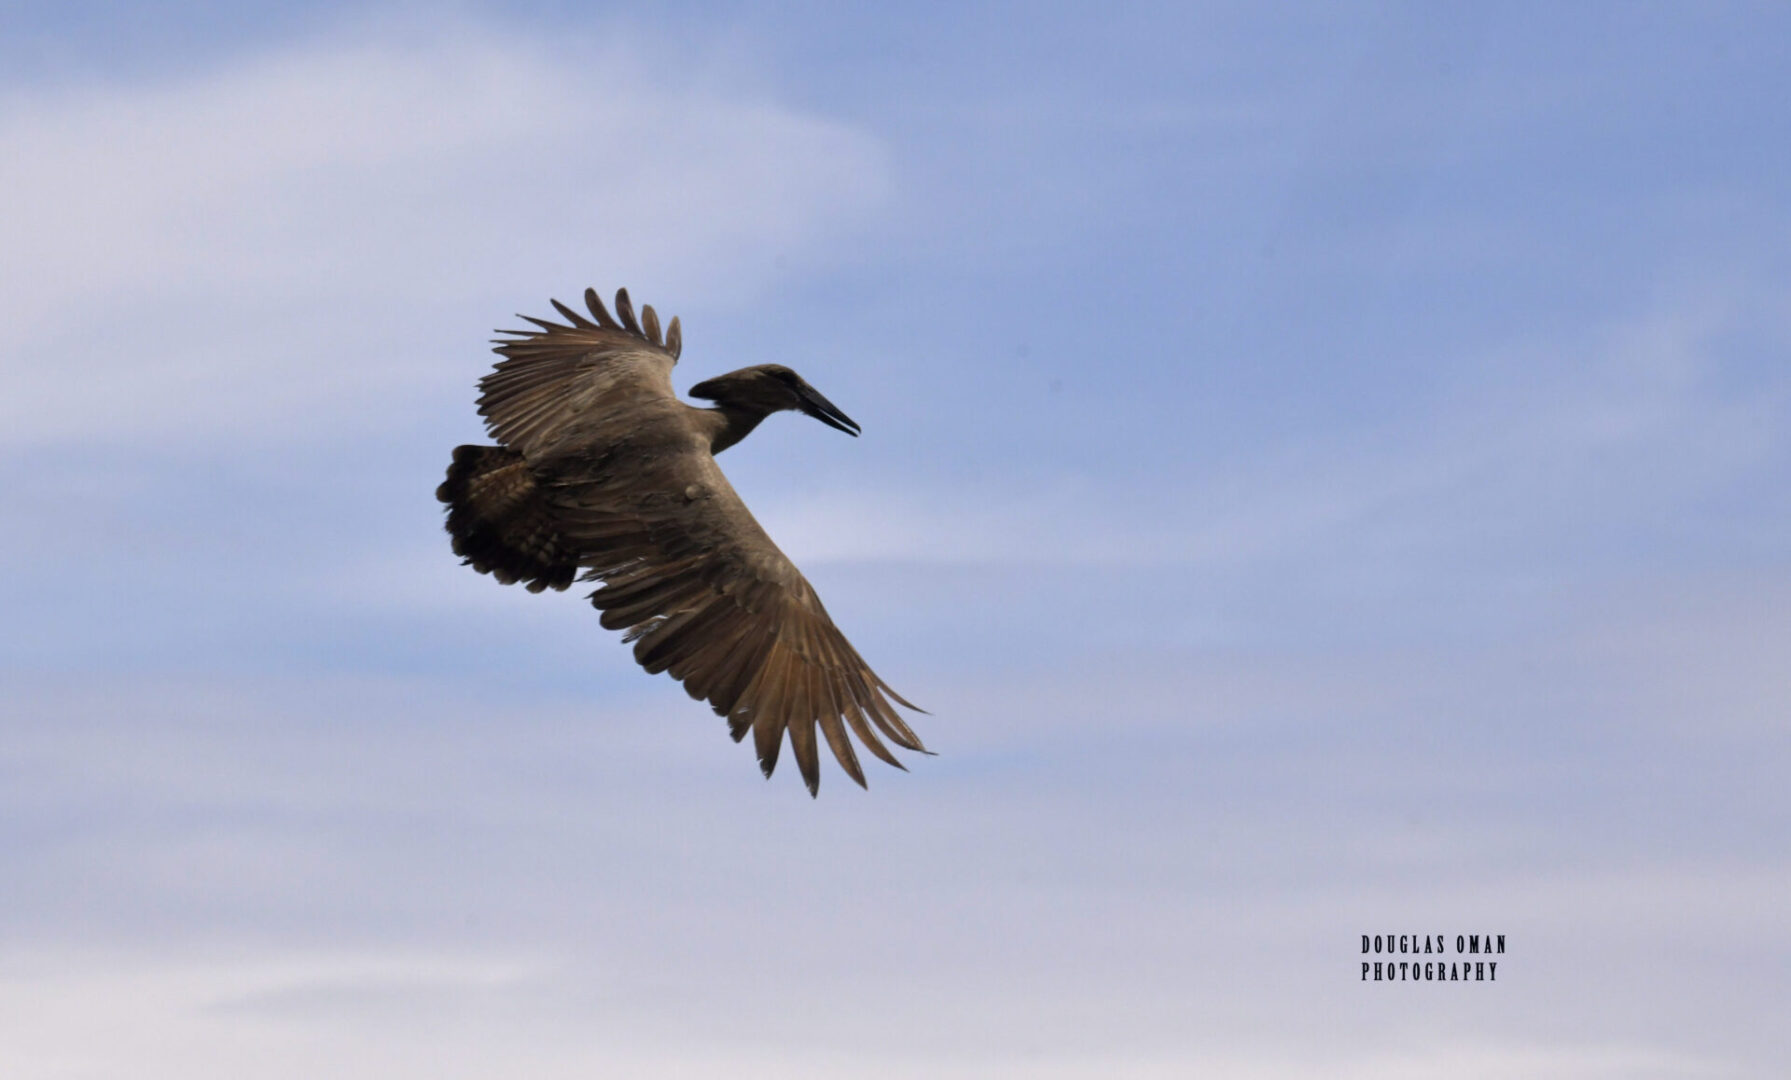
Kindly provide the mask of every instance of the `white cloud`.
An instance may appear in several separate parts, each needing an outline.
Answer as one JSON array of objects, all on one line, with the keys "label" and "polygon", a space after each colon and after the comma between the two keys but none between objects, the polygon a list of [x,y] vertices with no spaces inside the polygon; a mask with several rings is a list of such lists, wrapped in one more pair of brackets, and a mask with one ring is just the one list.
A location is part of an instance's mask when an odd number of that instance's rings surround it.
[{"label": "white cloud", "polygon": [[[1525,770],[1551,767],[1459,715],[1483,689],[1540,678],[1537,663],[1433,665],[1358,654],[1318,663],[1306,655],[1127,671],[1128,698],[1077,687],[1077,673],[1012,702],[996,680],[955,694],[928,730],[947,756],[877,776],[868,796],[836,781],[812,804],[786,774],[761,785],[746,753],[663,679],[636,708],[586,703],[577,692],[511,701],[423,681],[247,678],[232,686],[86,682],[24,698],[0,741],[13,819],[47,823],[20,840],[0,978],[0,1036],[27,1077],[135,1075],[237,1075],[260,1059],[296,1074],[476,1076],[526,1069],[533,1075],[1039,1075],[1723,1076],[1724,1041],[1767,1010],[1785,868],[1690,850],[1589,852],[1585,839],[1631,806],[1572,805],[1561,828],[1558,786],[1523,782]],[[1511,933],[1510,979],[1471,998],[1400,988],[1377,996],[1353,980],[1356,933],[1460,928]],[[1596,793],[1653,776],[1634,751],[1662,749],[1643,728],[1572,786]],[[1693,974],[1730,983],[1734,1002],[1682,980],[1687,954],[1735,958]],[[1650,804],[1673,807],[1687,792],[1654,778]],[[975,772],[992,754],[1031,757],[1006,773]],[[98,1016],[117,1037],[83,1039]],[[1741,1035],[1737,1055],[1771,1042]]]},{"label": "white cloud", "polygon": [[727,85],[692,87],[650,60],[652,47],[626,39],[543,41],[465,26],[305,47],[163,83],[15,93],[0,100],[0,142],[8,147],[0,194],[0,316],[14,333],[0,350],[10,384],[0,426],[18,440],[110,434],[252,432],[306,410],[305,427],[327,426],[348,415],[404,408],[427,388],[427,374],[452,369],[456,393],[481,365],[485,331],[516,303],[540,307],[545,293],[628,284],[639,302],[699,296],[751,294],[781,258],[807,256],[878,203],[888,188],[881,145],[867,134]]}]

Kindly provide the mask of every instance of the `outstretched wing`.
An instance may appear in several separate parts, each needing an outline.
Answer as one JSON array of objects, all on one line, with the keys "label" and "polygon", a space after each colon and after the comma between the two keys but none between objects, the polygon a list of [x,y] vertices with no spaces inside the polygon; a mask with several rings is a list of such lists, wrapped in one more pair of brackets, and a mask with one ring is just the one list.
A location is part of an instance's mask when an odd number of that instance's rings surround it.
[{"label": "outstretched wing", "polygon": [[499,331],[516,337],[497,341],[495,350],[505,357],[481,382],[478,409],[494,439],[532,459],[551,453],[555,445],[584,436],[593,426],[630,425],[642,409],[663,412],[668,404],[677,402],[668,376],[681,351],[681,328],[675,316],[662,336],[658,317],[651,305],[643,307],[638,321],[625,288],[616,292],[617,317],[612,317],[594,291],[587,288],[584,298],[595,322],[556,300],[551,301],[570,326],[518,315],[540,329],[533,331]]},{"label": "outstretched wing", "polygon": [[865,782],[851,736],[878,758],[902,768],[877,733],[904,748],[927,752],[891,702],[915,709],[878,678],[832,621],[812,587],[755,520],[704,445],[678,433],[689,429],[672,423],[674,438],[643,426],[570,447],[534,470],[564,543],[576,551],[586,579],[604,582],[591,598],[609,629],[625,630],[637,661],[650,673],[666,672],[727,719],[736,742],[752,731],[761,768],[771,775],[786,731],[801,773],[812,794],[819,784],[817,729],[845,771],[862,786]]}]

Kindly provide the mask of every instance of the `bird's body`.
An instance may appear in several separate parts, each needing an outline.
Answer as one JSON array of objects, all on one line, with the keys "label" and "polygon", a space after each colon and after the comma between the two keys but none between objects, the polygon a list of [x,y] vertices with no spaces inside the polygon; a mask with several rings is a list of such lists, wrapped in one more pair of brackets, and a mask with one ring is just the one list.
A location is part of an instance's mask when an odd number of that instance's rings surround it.
[{"label": "bird's body", "polygon": [[717,403],[702,409],[677,400],[669,376],[681,350],[681,327],[674,317],[663,336],[651,306],[637,319],[625,290],[616,294],[617,319],[587,289],[591,319],[553,301],[570,326],[531,319],[538,331],[514,331],[494,349],[505,357],[481,382],[480,412],[500,446],[459,446],[440,489],[455,552],[476,570],[535,591],[566,588],[577,578],[603,582],[591,597],[607,628],[624,630],[638,662],[651,673],[666,671],[727,720],[736,741],[752,731],[761,767],[770,776],[786,733],[810,793],[818,787],[817,729],[850,777],[865,783],[847,729],[874,755],[901,768],[877,733],[905,748],[926,752],[890,702],[913,708],[875,675],[831,621],[813,589],[752,516],[714,460],[772,412],[795,408],[852,435],[858,426],[793,372],[777,364],[741,369],[697,385],[690,393]]}]

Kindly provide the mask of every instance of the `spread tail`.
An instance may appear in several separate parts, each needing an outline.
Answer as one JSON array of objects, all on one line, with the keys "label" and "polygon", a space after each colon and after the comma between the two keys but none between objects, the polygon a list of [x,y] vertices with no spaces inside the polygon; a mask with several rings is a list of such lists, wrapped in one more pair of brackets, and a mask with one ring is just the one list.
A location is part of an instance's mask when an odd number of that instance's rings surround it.
[{"label": "spread tail", "polygon": [[444,482],[437,488],[437,499],[449,506],[446,524],[455,554],[481,573],[488,573],[504,584],[523,582],[531,592],[568,588],[578,570],[575,558],[566,550],[553,514],[522,455],[502,447],[463,445],[456,448]]}]

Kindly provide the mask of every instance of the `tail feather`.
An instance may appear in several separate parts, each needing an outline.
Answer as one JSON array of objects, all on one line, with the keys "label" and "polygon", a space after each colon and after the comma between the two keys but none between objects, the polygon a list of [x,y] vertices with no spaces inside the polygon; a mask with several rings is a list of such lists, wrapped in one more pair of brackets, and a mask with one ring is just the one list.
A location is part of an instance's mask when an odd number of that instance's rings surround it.
[{"label": "tail feather", "polygon": [[578,570],[575,558],[566,548],[551,510],[544,500],[522,454],[501,447],[465,445],[456,448],[444,482],[437,488],[437,499],[449,506],[446,524],[455,554],[481,573],[489,573],[504,584],[523,582],[530,591],[567,589]]}]

